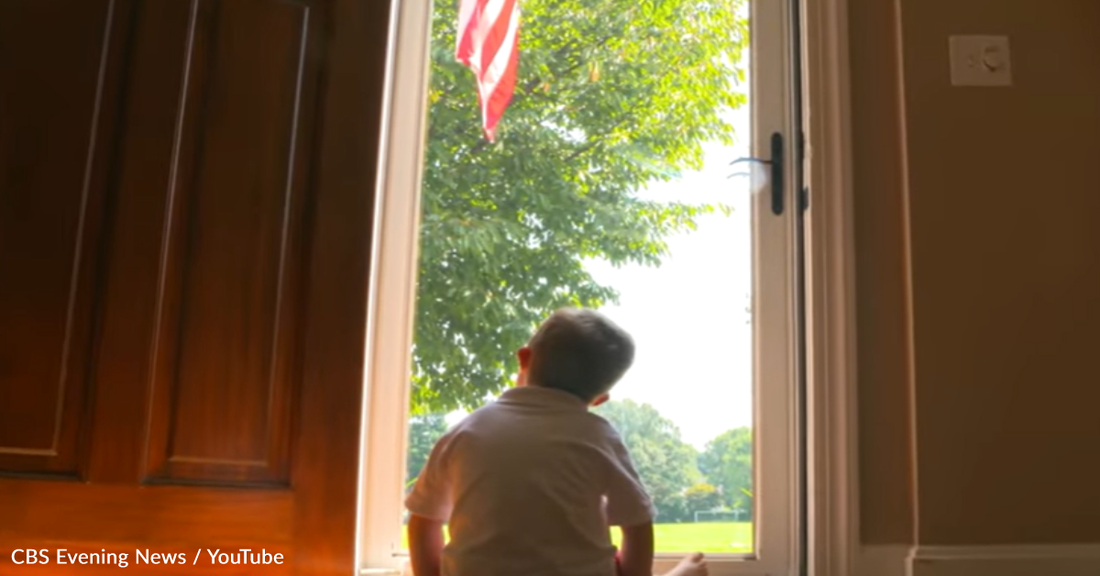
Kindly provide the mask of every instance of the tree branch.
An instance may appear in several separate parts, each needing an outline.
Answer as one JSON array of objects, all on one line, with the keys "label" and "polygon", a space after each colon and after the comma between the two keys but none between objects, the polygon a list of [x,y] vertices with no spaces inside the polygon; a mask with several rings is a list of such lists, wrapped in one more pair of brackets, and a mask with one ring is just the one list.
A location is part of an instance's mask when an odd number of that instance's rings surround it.
[{"label": "tree branch", "polygon": [[611,128],[590,139],[585,145],[577,149],[566,158],[565,162],[569,163],[575,160],[583,154],[591,150],[603,142],[606,137],[629,121],[634,119],[633,113],[627,113],[620,118]]}]

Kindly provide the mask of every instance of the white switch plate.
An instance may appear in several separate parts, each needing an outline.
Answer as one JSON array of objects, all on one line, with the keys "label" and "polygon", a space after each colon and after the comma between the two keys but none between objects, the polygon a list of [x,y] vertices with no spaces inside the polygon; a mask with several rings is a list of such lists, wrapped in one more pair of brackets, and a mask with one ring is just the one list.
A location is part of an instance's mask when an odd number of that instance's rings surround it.
[{"label": "white switch plate", "polygon": [[1012,86],[1012,71],[1008,36],[951,36],[950,41],[951,79],[953,86]]}]

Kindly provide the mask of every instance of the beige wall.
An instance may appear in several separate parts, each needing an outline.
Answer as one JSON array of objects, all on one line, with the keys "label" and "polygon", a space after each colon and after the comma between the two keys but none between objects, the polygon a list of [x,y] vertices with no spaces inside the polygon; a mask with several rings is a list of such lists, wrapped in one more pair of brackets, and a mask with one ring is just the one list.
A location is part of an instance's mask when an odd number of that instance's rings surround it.
[{"label": "beige wall", "polygon": [[[1087,0],[850,0],[859,309],[862,530],[866,544],[918,542],[925,545],[1100,542],[1100,373],[1095,365],[1100,353],[1100,195],[1100,1]],[[957,88],[949,85],[948,35],[969,33],[1011,36],[1015,83],[1011,88]],[[916,401],[916,487],[912,482],[911,395]],[[912,282],[907,282],[905,198],[908,202]],[[911,327],[905,314],[909,287],[914,307]]]}]

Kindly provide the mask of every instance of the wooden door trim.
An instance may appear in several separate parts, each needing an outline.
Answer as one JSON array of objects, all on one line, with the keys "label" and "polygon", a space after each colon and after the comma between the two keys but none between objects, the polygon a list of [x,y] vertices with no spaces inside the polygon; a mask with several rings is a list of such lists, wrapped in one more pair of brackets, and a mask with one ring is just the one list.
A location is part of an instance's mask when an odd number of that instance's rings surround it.
[{"label": "wooden door trim", "polygon": [[[78,541],[89,539],[89,527],[94,527],[93,537],[102,541],[156,542],[164,543],[193,541],[199,532],[216,547],[232,542],[267,542],[288,544],[293,536],[289,529],[295,495],[289,490],[246,490],[175,486],[135,487],[119,484],[87,484],[76,482],[42,482],[30,480],[5,480],[0,495],[0,510],[6,511],[0,523],[0,537],[27,540]],[[110,506],[123,498],[129,505],[124,508]],[[104,515],[104,509],[112,509],[114,513]]]}]

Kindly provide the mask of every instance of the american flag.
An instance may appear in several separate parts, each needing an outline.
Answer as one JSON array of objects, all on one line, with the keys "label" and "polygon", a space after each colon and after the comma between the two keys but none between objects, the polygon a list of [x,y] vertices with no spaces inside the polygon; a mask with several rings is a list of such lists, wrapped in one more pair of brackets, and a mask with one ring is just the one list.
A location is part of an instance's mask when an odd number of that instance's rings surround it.
[{"label": "american flag", "polygon": [[456,58],[476,75],[485,135],[490,141],[494,140],[496,126],[513,97],[518,61],[519,16],[519,0],[459,0]]}]

